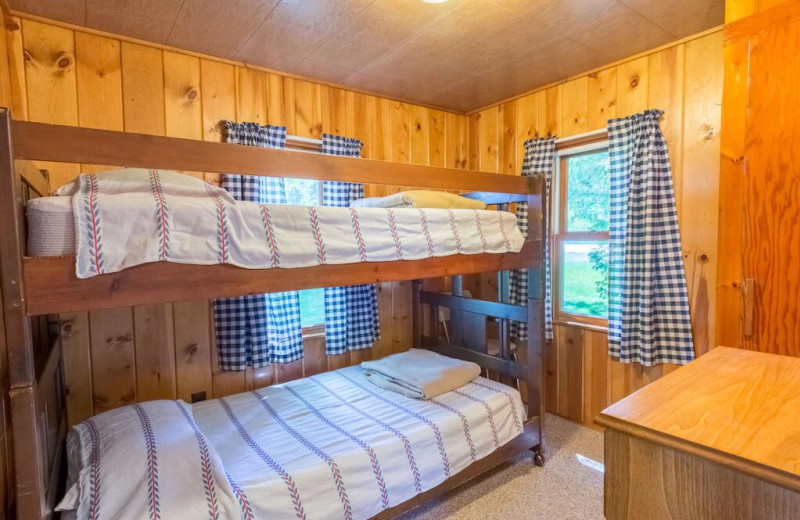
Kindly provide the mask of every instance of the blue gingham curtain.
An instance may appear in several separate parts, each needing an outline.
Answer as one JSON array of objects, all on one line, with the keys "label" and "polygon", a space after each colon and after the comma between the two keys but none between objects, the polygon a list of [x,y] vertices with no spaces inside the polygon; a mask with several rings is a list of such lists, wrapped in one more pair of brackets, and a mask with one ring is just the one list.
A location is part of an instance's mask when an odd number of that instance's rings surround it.
[{"label": "blue gingham curtain", "polygon": [[[555,161],[555,137],[547,137],[528,140],[524,142],[525,153],[522,168],[522,176],[542,176],[545,181],[545,190],[544,199],[549,201],[551,184]],[[513,305],[527,305],[528,275],[527,270],[513,270],[510,275],[510,300]],[[544,265],[545,269],[545,341],[553,342],[553,334],[549,247],[545,247]],[[524,237],[528,237],[528,208],[526,203],[518,203],[516,211],[518,226]],[[527,340],[528,330],[527,323],[511,322],[511,336],[520,341]],[[544,215],[545,223],[549,222],[549,215]],[[549,230],[543,239],[547,240]]]},{"label": "blue gingham curtain", "polygon": [[[380,338],[379,318],[376,288],[374,284],[325,288],[325,312],[326,354],[331,355],[341,354],[348,351],[372,347],[375,341]],[[323,181],[323,206],[348,207],[353,201],[364,197],[363,185],[358,183]],[[322,153],[357,158],[361,157],[362,142],[357,139],[324,134],[322,141]]]},{"label": "blue gingham curtain", "polygon": [[608,121],[611,190],[609,312],[609,354],[623,363],[638,362],[646,366],[662,363],[684,364],[694,359],[694,352],[688,299],[674,191],[667,145],[659,126],[662,110],[649,110],[644,113]]},{"label": "blue gingham curtain", "polygon": [[[216,334],[220,369],[235,371],[245,370],[247,366],[264,367],[273,362],[288,363],[302,358],[302,334],[298,292],[287,292],[246,296],[214,300]],[[225,174],[222,185],[236,200],[260,203],[286,204],[283,178]],[[236,123],[223,120],[226,141],[230,143],[268,148],[284,148],[286,140],[286,127],[264,126],[254,123]]]}]

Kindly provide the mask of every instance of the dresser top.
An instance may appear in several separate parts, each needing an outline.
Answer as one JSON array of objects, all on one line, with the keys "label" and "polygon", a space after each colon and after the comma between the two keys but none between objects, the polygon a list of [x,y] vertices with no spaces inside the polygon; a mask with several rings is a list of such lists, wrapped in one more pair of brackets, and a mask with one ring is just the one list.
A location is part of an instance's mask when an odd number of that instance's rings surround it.
[{"label": "dresser top", "polygon": [[703,457],[788,488],[800,491],[800,359],[725,347],[718,347],[604,410],[595,421],[602,426]]}]

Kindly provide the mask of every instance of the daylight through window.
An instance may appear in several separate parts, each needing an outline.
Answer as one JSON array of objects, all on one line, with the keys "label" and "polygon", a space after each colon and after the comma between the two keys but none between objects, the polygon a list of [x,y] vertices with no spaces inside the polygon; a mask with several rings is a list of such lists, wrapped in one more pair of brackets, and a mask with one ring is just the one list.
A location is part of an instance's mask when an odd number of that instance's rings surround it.
[{"label": "daylight through window", "polygon": [[589,152],[562,156],[559,161],[557,217],[554,239],[554,308],[557,320],[586,322],[604,326],[608,311],[608,251],[610,208],[610,175],[608,154],[606,148]]}]

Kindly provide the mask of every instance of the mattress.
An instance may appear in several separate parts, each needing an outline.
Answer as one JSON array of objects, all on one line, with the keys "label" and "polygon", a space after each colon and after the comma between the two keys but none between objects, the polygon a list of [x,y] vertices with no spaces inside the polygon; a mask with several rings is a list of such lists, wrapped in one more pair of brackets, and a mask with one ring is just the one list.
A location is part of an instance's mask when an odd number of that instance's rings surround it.
[{"label": "mattress", "polygon": [[194,419],[221,458],[230,481],[255,518],[366,519],[432,488],[513,439],[523,431],[524,410],[518,391],[501,384],[480,378],[456,390],[427,401],[413,399],[376,387],[368,381],[360,367],[351,367],[252,392],[193,404]]},{"label": "mattress", "polygon": [[28,231],[27,255],[32,256],[51,256],[74,255],[76,251],[76,239],[71,197],[42,197],[33,199],[27,202],[26,211]]},{"label": "mattress", "polygon": [[252,269],[275,267],[292,268],[331,264],[409,260],[464,254],[519,252],[524,241],[514,216],[508,212],[459,209],[394,209],[319,207],[268,205],[223,200],[221,189],[212,194],[167,197],[153,207],[152,194],[87,195],[84,190],[74,196],[42,197],[29,201],[26,208],[28,227],[27,254],[33,257],[75,255],[77,278],[86,278],[150,262],[161,261],[205,265],[224,263]]}]

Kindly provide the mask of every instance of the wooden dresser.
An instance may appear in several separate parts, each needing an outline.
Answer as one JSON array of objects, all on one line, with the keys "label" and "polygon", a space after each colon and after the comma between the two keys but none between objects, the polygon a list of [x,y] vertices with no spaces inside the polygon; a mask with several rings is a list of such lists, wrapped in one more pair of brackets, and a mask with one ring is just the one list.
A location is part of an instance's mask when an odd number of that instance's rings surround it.
[{"label": "wooden dresser", "polygon": [[608,520],[717,520],[767,520],[800,519],[800,359],[725,347],[718,347],[691,363],[673,372],[603,411],[595,422],[605,427],[605,513]]}]

